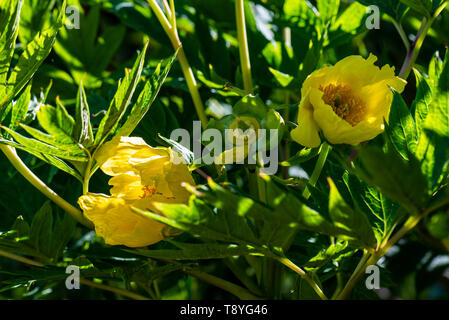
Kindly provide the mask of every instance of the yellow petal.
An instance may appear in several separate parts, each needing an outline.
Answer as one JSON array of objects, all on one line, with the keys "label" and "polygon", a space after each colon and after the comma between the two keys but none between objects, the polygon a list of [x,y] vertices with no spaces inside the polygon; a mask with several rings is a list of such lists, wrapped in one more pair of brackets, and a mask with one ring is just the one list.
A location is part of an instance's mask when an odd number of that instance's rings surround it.
[{"label": "yellow petal", "polygon": [[307,147],[314,148],[319,146],[321,142],[318,131],[319,129],[313,117],[313,110],[309,101],[310,89],[303,98],[300,104],[299,108],[298,121],[298,126],[291,131],[291,135],[292,139],[302,145]]},{"label": "yellow petal", "polygon": [[314,107],[313,117],[318,125],[327,141],[328,141],[332,144],[345,144],[356,145],[363,141],[367,141],[373,138],[383,131],[383,127],[381,123],[376,124],[370,123],[367,121],[362,121],[354,127],[338,116],[335,113],[329,105],[325,104],[321,97],[323,93],[319,90],[313,89],[310,95],[311,102],[313,103]]},{"label": "yellow petal", "polygon": [[80,197],[78,203],[83,210],[86,217],[93,222],[97,234],[105,239],[106,244],[113,245],[124,245],[130,247],[143,247],[161,241],[164,237],[162,233],[165,225],[139,215],[130,209],[134,202],[128,202],[121,198],[109,197],[105,195],[89,193]]},{"label": "yellow petal", "polygon": [[142,185],[140,176],[136,174],[131,174],[127,173],[125,174],[120,174],[113,177],[109,180],[109,185],[113,186],[110,191],[112,196],[115,197],[122,198],[126,200],[135,200],[139,199],[144,196],[144,185]]},{"label": "yellow petal", "polygon": [[95,158],[102,170],[107,174],[113,176],[125,173],[136,173],[134,166],[141,162],[146,161],[157,154],[156,148],[153,148],[146,144],[143,139],[136,137],[116,137],[104,144],[96,154]]}]

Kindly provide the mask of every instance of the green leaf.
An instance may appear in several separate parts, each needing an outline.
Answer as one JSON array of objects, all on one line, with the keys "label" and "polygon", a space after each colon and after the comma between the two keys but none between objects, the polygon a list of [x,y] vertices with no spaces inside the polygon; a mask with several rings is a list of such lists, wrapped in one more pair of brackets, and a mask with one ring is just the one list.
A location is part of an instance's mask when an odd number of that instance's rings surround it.
[{"label": "green leaf", "polygon": [[431,216],[426,222],[426,226],[432,236],[438,239],[442,240],[449,237],[449,217],[448,213],[443,211],[439,211]]},{"label": "green leaf", "polygon": [[325,24],[329,22],[333,22],[338,13],[339,6],[340,4],[340,0],[317,0],[317,7],[319,12],[319,16],[323,22]]},{"label": "green leaf", "polygon": [[[19,29],[19,21],[21,9],[23,1],[21,0],[0,1],[0,37],[0,85],[2,86],[6,85],[6,82],[17,38]],[[7,103],[2,103],[0,106],[0,111],[2,106]]]},{"label": "green leaf", "polygon": [[293,156],[287,160],[280,163],[281,166],[291,166],[300,164],[309,160],[317,156],[318,156],[321,151],[321,146],[318,148],[304,148],[299,151]]},{"label": "green leaf", "polygon": [[194,244],[169,241],[180,249],[171,249],[149,250],[142,249],[132,250],[125,250],[128,252],[133,253],[147,257],[159,259],[188,260],[220,259],[234,256],[257,255],[262,254],[254,248],[241,245],[227,244],[218,244],[212,243]]},{"label": "green leaf", "polygon": [[428,72],[428,78],[429,76],[428,83],[432,92],[435,92],[438,84],[438,80],[442,71],[443,67],[443,61],[440,57],[438,51],[436,51],[433,56],[429,63]]},{"label": "green leaf", "polygon": [[40,105],[37,114],[37,118],[41,127],[51,135],[62,143],[67,144],[74,144],[75,142],[72,136],[73,134],[75,123],[74,119],[70,116],[65,108],[61,103],[57,103],[57,108],[49,105]]},{"label": "green leaf", "polygon": [[47,256],[51,256],[52,240],[53,218],[53,214],[50,202],[48,200],[42,207],[35,215],[31,224],[30,231],[29,240],[32,245],[40,252]]},{"label": "green leaf", "polygon": [[[88,158],[82,149],[79,149],[79,151],[69,151],[66,149],[64,150],[50,145],[37,140],[28,138],[16,132],[9,129],[10,128],[3,127],[3,129],[9,133],[23,148],[24,150],[35,153],[42,153],[47,155],[51,155],[59,158],[64,159],[83,162],[87,162]],[[5,140],[1,142],[7,143]]]},{"label": "green leaf", "polygon": [[77,96],[76,103],[75,125],[73,131],[73,138],[82,145],[88,148],[93,141],[93,135],[92,128],[90,120],[90,112],[85,91],[81,80]]},{"label": "green leaf", "polygon": [[76,230],[77,223],[75,219],[65,212],[62,219],[56,219],[52,233],[52,246],[50,252],[50,257],[56,260],[61,256],[65,248],[73,236]]},{"label": "green leaf", "polygon": [[410,154],[414,154],[417,145],[416,130],[415,124],[408,108],[401,96],[395,92],[391,108],[388,125],[386,125],[386,131],[390,139],[393,146],[404,159],[408,160]]},{"label": "green leaf", "polygon": [[432,91],[432,97],[431,108],[425,122],[425,127],[443,137],[449,137],[449,52],[446,52],[445,58],[443,63],[442,68],[435,85]]},{"label": "green leaf", "polygon": [[235,116],[251,116],[255,118],[260,120],[264,117],[268,110],[267,106],[265,104],[259,96],[247,95],[238,101],[234,106],[232,111]]},{"label": "green leaf", "polygon": [[122,82],[120,83],[115,95],[106,114],[99,125],[95,138],[94,146],[100,146],[102,143],[116,127],[122,117],[125,113],[127,108],[131,101],[132,96],[138,84],[143,67],[146,53],[148,46],[148,42],[147,42],[135,63],[132,70],[127,72]]},{"label": "green leaf", "polygon": [[159,63],[154,72],[148,80],[138,98],[126,120],[117,132],[116,135],[123,136],[129,136],[134,130],[146,114],[150,108],[159,92],[167,77],[176,58],[177,54],[176,52],[173,56]]},{"label": "green leaf", "polygon": [[376,248],[377,242],[373,230],[366,216],[363,212],[359,212],[353,209],[344,201],[334,183],[329,177],[328,180],[330,187],[329,210],[330,215],[336,227],[346,230],[346,231],[353,236],[344,240],[359,242],[365,248]]},{"label": "green leaf", "polygon": [[405,161],[398,153],[390,148],[385,152],[380,148],[373,146],[369,146],[362,148],[359,152],[359,157],[362,165],[356,168],[356,173],[365,181],[370,185],[375,187],[387,197],[397,202],[407,210],[409,214],[415,215],[424,207],[428,192],[427,181],[420,169],[420,165],[417,159],[413,155],[409,155],[409,160]]},{"label": "green leaf", "polygon": [[429,85],[426,79],[415,69],[414,70],[417,86],[417,91],[415,99],[412,104],[411,110],[414,114],[414,118],[416,125],[417,134],[418,140],[418,145],[421,137],[421,132],[424,128],[425,120],[429,112],[430,107],[432,99],[432,93]]},{"label": "green leaf", "polygon": [[340,30],[346,33],[354,34],[360,27],[364,26],[364,18],[366,14],[366,7],[357,2],[354,2],[348,7],[346,9],[341,15],[339,15],[335,23],[331,26],[331,30]]},{"label": "green leaf", "polygon": [[15,130],[21,122],[25,119],[29,106],[31,98],[31,85],[30,83],[22,93],[19,98],[13,106],[12,111],[11,117],[10,128],[11,130]]},{"label": "green leaf", "polygon": [[38,158],[55,167],[75,177],[82,183],[83,179],[79,172],[62,160],[55,156],[43,153],[37,150],[31,148],[9,140],[4,139],[0,139],[0,143],[12,146],[14,148],[23,150]]},{"label": "green leaf", "polygon": [[430,17],[430,13],[432,10],[432,0],[399,0],[417,12],[421,14],[423,14],[429,17]]},{"label": "green leaf", "polygon": [[175,152],[179,153],[183,158],[186,164],[190,165],[194,160],[194,153],[179,143],[171,139],[166,138],[161,135],[159,135],[160,138],[171,146]]},{"label": "green leaf", "polygon": [[36,34],[45,29],[49,26],[51,17],[51,10],[55,3],[55,0],[24,0],[21,12],[20,19],[19,38],[21,43],[26,44],[33,40]]},{"label": "green leaf", "polygon": [[57,22],[48,29],[36,35],[32,42],[27,44],[25,50],[22,54],[8,79],[6,87],[2,86],[0,90],[0,106],[8,103],[22,90],[32,77],[41,64],[48,55],[54,43],[58,31],[63,24],[63,20],[65,9],[65,0],[61,10]]},{"label": "green leaf", "polygon": [[372,186],[369,186],[358,178],[345,172],[343,176],[344,183],[349,191],[355,207],[360,211],[366,213],[371,225],[375,228],[374,231],[379,242],[385,238],[394,226],[394,222],[398,219],[399,215],[398,209],[398,205],[386,197]]},{"label": "green leaf", "polygon": [[304,265],[304,269],[309,272],[317,272],[321,268],[331,261],[352,250],[352,249],[348,247],[348,242],[340,242],[333,244],[324,250],[320,250],[317,255],[312,258]]},{"label": "green leaf", "polygon": [[400,0],[356,0],[359,2],[367,6],[374,5],[378,7],[383,12],[400,22],[404,16],[408,9],[408,8],[403,2],[402,4]]},{"label": "green leaf", "polygon": [[294,77],[285,73],[282,72],[269,67],[269,70],[273,75],[277,81],[282,87],[286,87],[293,81]]},{"label": "green leaf", "polygon": [[96,88],[101,86],[105,70],[107,68],[125,36],[126,29],[123,25],[109,26],[102,26],[102,32],[98,33],[101,21],[100,16],[100,5],[93,5],[86,16],[79,3],[77,8],[81,8],[80,25],[80,29],[75,28],[71,29],[65,28],[61,29],[60,34],[55,44],[54,48],[57,55],[64,61],[77,85],[83,80],[84,88]]}]

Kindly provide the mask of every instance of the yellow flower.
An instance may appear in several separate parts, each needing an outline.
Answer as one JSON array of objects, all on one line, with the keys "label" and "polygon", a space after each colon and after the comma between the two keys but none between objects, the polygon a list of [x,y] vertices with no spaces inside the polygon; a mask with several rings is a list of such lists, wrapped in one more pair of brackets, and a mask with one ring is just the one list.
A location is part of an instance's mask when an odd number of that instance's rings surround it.
[{"label": "yellow flower", "polygon": [[106,243],[112,245],[125,245],[129,247],[141,247],[153,244],[165,238],[164,231],[166,226],[153,220],[143,217],[132,211],[131,207],[142,209],[148,209],[153,212],[161,214],[154,206],[154,202],[175,203],[187,203],[190,195],[181,184],[185,182],[193,185],[194,181],[185,163],[173,162],[175,154],[171,149],[150,147],[141,138],[133,137],[115,137],[98,151],[95,157],[98,164],[104,173],[113,177],[108,182],[112,187],[110,191],[111,196],[102,194],[88,193],[80,197],[78,202],[86,217],[94,223],[96,232],[100,236],[104,238]]},{"label": "yellow flower", "polygon": [[387,123],[393,96],[390,87],[401,93],[407,82],[395,76],[394,68],[387,65],[380,69],[373,64],[378,58],[371,54],[366,60],[360,56],[349,56],[340,61],[333,66],[328,66],[314,72],[305,80],[301,91],[302,97],[299,108],[298,125],[291,133],[293,140],[307,147],[317,147],[321,144],[320,131],[326,140],[333,144],[345,144],[356,145],[361,142],[371,140],[384,130],[384,118]]}]

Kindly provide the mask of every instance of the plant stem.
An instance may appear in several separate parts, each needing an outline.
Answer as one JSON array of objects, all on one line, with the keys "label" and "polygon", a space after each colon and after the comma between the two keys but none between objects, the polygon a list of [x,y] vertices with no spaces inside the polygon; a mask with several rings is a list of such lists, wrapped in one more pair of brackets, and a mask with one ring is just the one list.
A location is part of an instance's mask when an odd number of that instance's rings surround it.
[{"label": "plant stem", "polygon": [[355,286],[362,276],[367,266],[376,264],[380,258],[384,256],[389,250],[393,246],[412,229],[425,217],[430,213],[440,208],[449,204],[449,198],[447,198],[442,201],[431,207],[425,210],[420,214],[416,216],[411,216],[404,224],[400,230],[391,238],[387,241],[382,242],[382,244],[376,252],[372,253],[366,253],[362,258],[358,266],[349,280],[346,285],[342,292],[338,295],[337,300],[342,300],[346,298]]},{"label": "plant stem", "polygon": [[272,257],[299,275],[309,284],[322,300],[328,300],[328,299],[316,282],[302,269],[293,263],[292,261],[285,257],[282,257],[274,255]]},{"label": "plant stem", "polygon": [[174,10],[174,2],[170,0],[171,14],[172,14],[171,21],[168,20],[164,13],[155,0],[148,0],[149,4],[170,40],[174,49],[178,54],[177,56],[179,61],[190,93],[198,116],[204,129],[207,125],[208,121],[204,110],[204,106],[199,91],[199,87],[184,51],[182,44],[179,38],[176,26],[176,14]]},{"label": "plant stem", "polygon": [[250,94],[254,94],[253,89],[252,79],[251,72],[251,65],[249,55],[249,51],[247,37],[245,18],[244,9],[244,0],[235,0],[235,7],[237,27],[237,34],[239,46],[240,62],[242,70],[243,81],[244,85],[244,89]]},{"label": "plant stem", "polygon": [[368,260],[371,258],[371,254],[369,252],[365,251],[359,263],[350,278],[341,292],[337,295],[336,296],[336,300],[344,300],[349,294],[355,286],[365,272]]},{"label": "plant stem", "polygon": [[[111,287],[106,285],[93,282],[84,278],[80,278],[80,283],[81,283],[103,290],[109,291],[127,297],[137,300],[149,300],[148,298],[122,289]],[[45,266],[42,262],[32,260],[15,254],[0,250],[0,256],[2,256],[22,263],[38,267],[43,267]]]},{"label": "plant stem", "polygon": [[448,5],[449,1],[444,1],[441,5],[435,12],[433,16],[429,18],[424,17],[422,21],[421,26],[416,36],[415,40],[409,49],[399,74],[399,78],[400,77],[406,80],[408,77],[415,63],[418,56],[423,43],[431,26],[440,13],[444,10],[444,8]]},{"label": "plant stem", "polygon": [[82,212],[62,198],[55,192],[51,189],[30,170],[23,162],[17,154],[15,148],[6,145],[0,144],[0,150],[3,152],[14,167],[20,174],[36,188],[48,198],[61,208],[68,213],[75,219],[80,223],[89,228],[94,228],[91,222],[85,218]]},{"label": "plant stem", "polygon": [[112,292],[135,300],[150,300],[149,298],[129,291],[113,287],[99,283],[94,282],[83,278],[80,278],[80,283],[99,289]]},{"label": "plant stem", "polygon": [[0,251],[0,256],[14,260],[19,262],[38,267],[43,267],[44,265],[43,263],[36,261],[32,260],[28,258],[17,255],[13,253],[8,252],[1,250]]},{"label": "plant stem", "polygon": [[391,21],[398,32],[404,45],[407,52],[410,50],[410,43],[406,34],[402,26],[396,19],[392,19]]},{"label": "plant stem", "polygon": [[255,282],[250,278],[248,276],[245,272],[233,259],[234,258],[228,258],[223,261],[226,265],[241,282],[254,294],[259,296],[263,296],[262,292]]},{"label": "plant stem", "polygon": [[262,298],[257,297],[250,293],[249,291],[242,287],[225,280],[206,273],[201,271],[185,270],[184,272],[198,279],[213,285],[226,291],[234,295],[242,300],[258,300]]},{"label": "plant stem", "polygon": [[[316,184],[318,180],[325,163],[327,159],[327,157],[331,149],[331,147],[327,142],[323,142],[323,143],[319,157],[315,165],[315,167],[309,180],[308,184],[314,187]],[[306,185],[306,187],[304,190],[302,195],[305,199],[309,198],[311,194],[309,189]]]},{"label": "plant stem", "polygon": [[89,159],[87,163],[84,175],[83,186],[83,195],[87,194],[89,191],[89,183],[91,175],[91,169],[93,161],[93,156],[92,156],[89,154],[88,153]]}]

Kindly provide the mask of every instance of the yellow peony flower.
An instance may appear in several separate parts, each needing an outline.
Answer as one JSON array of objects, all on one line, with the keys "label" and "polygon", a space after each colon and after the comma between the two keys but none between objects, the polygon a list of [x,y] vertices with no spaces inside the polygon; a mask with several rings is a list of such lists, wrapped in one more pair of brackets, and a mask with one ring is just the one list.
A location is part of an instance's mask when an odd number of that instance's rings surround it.
[{"label": "yellow peony flower", "polygon": [[379,68],[373,64],[378,58],[371,54],[366,60],[360,56],[350,56],[343,59],[333,66],[328,66],[314,72],[305,80],[301,91],[302,97],[299,108],[298,121],[298,127],[291,131],[292,139],[307,147],[317,147],[321,144],[320,131],[326,140],[333,144],[345,144],[356,145],[361,142],[371,140],[384,130],[384,118],[387,123],[393,96],[390,87],[401,93],[407,82],[395,76],[394,68],[387,65]]},{"label": "yellow peony flower", "polygon": [[143,217],[132,211],[131,207],[142,209],[147,209],[160,214],[154,206],[154,202],[172,203],[187,203],[190,193],[181,186],[182,181],[194,185],[193,179],[185,163],[176,164],[172,161],[175,155],[171,149],[161,148],[154,148],[146,144],[141,138],[133,137],[117,137],[106,143],[97,153],[95,158],[103,172],[113,177],[108,181],[112,187],[110,191],[111,196],[102,194],[88,193],[80,197],[78,202],[86,217],[94,223],[96,232],[100,236],[104,238],[106,243],[112,245],[125,245],[129,247],[141,247],[156,243],[165,238],[163,230],[166,226],[153,220]]}]

